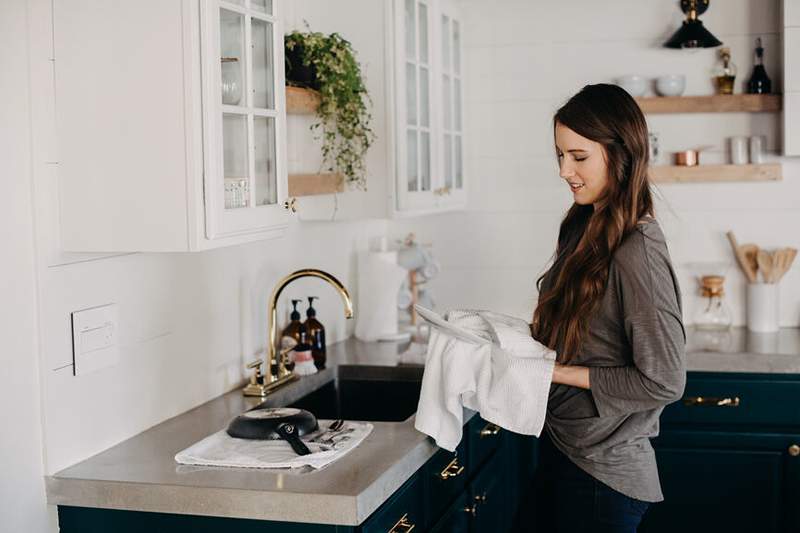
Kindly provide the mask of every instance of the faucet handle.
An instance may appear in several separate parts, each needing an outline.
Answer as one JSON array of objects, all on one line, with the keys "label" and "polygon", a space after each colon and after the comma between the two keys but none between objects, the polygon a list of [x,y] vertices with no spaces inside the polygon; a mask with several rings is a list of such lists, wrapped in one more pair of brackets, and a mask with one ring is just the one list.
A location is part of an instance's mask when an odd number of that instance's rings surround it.
[{"label": "faucet handle", "polygon": [[264,362],[262,359],[257,359],[247,364],[247,369],[253,369],[254,371],[250,378],[250,384],[255,385],[259,384],[262,380],[263,376],[261,372],[261,367]]}]

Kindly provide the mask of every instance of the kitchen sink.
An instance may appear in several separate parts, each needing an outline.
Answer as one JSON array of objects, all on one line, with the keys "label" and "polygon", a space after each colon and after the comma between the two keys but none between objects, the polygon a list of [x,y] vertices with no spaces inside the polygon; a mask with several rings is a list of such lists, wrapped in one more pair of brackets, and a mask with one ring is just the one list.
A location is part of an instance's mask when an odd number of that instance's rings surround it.
[{"label": "kitchen sink", "polygon": [[308,410],[320,419],[343,419],[347,420],[396,422],[406,420],[416,412],[419,398],[423,370],[423,366],[411,366],[389,367],[354,365],[338,365],[335,379],[291,404],[291,406]]}]

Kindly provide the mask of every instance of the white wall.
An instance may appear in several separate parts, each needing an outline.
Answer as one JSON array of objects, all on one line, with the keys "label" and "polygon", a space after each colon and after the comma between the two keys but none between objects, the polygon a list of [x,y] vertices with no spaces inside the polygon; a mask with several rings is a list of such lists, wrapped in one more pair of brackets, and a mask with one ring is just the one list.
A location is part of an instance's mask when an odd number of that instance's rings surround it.
[{"label": "white wall", "polygon": [[47,517],[44,492],[36,326],[36,288],[31,201],[30,101],[28,80],[27,13],[25,0],[10,0],[0,3],[0,93],[0,171],[0,245],[3,251],[3,259],[0,271],[2,282],[0,317],[0,369],[0,395],[2,436],[0,442],[0,531],[41,533],[47,530]]},{"label": "white wall", "polygon": [[[586,83],[608,82],[623,74],[639,74],[651,77],[665,73],[687,74],[687,94],[712,94],[710,74],[717,50],[677,51],[661,48],[661,43],[680,25],[682,14],[673,0],[596,2],[589,0],[550,3],[510,0],[496,2],[462,1],[465,16],[467,149],[470,206],[466,212],[395,223],[391,231],[398,236],[414,230],[423,241],[431,241],[445,271],[433,285],[440,306],[483,306],[530,317],[536,300],[535,281],[553,253],[559,221],[571,202],[571,194],[558,176],[552,140],[552,113]],[[765,247],[800,246],[800,159],[782,159],[784,179],[780,183],[661,184],[657,213],[669,241],[670,250],[681,279],[687,322],[691,322],[698,299],[692,262],[720,262],[728,263],[726,287],[737,325],[744,323],[744,279],[736,267],[724,233],[732,228],[741,242],[754,242]],[[732,49],[733,60],[738,66],[737,93],[751,74],[754,39],[761,35],[766,51],[766,67],[776,89],[781,87],[779,17],[777,1],[734,0],[713,3],[701,19],[709,30]],[[780,114],[736,114],[663,115],[647,117],[651,130],[660,133],[663,163],[669,163],[668,152],[704,145],[713,147],[701,155],[704,162],[723,162],[726,136],[766,134],[770,151],[780,150]],[[788,327],[800,324],[800,264],[782,282],[782,323]]]}]

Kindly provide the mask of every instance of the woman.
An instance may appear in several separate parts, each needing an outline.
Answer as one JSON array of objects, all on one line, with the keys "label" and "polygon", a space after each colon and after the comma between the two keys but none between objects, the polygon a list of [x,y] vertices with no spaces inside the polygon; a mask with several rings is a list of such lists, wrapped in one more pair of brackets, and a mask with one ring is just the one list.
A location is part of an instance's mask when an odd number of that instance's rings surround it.
[{"label": "woman", "polygon": [[685,332],[682,324],[680,291],[662,232],[653,215],[653,204],[648,181],[648,133],[645,120],[635,100],[616,85],[588,85],[559,109],[554,118],[555,141],[561,176],[572,190],[574,202],[562,221],[553,265],[538,281],[540,295],[531,326],[534,338],[558,352],[541,443],[536,502],[538,531],[634,532],[650,503],[663,500],[654,451],[648,439],[658,434],[659,416],[665,405],[680,398],[685,384]]}]

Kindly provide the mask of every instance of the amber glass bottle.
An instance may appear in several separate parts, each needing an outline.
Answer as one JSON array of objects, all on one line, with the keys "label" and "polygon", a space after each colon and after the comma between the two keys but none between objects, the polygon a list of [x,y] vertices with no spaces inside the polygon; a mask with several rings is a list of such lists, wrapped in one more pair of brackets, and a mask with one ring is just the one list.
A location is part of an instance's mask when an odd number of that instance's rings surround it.
[{"label": "amber glass bottle", "polygon": [[316,311],[313,307],[313,301],[319,297],[308,297],[309,306],[306,312],[307,319],[304,323],[305,327],[306,325],[308,342],[311,346],[314,363],[319,370],[325,368],[326,360],[326,350],[325,331],[324,327],[316,318]]}]

